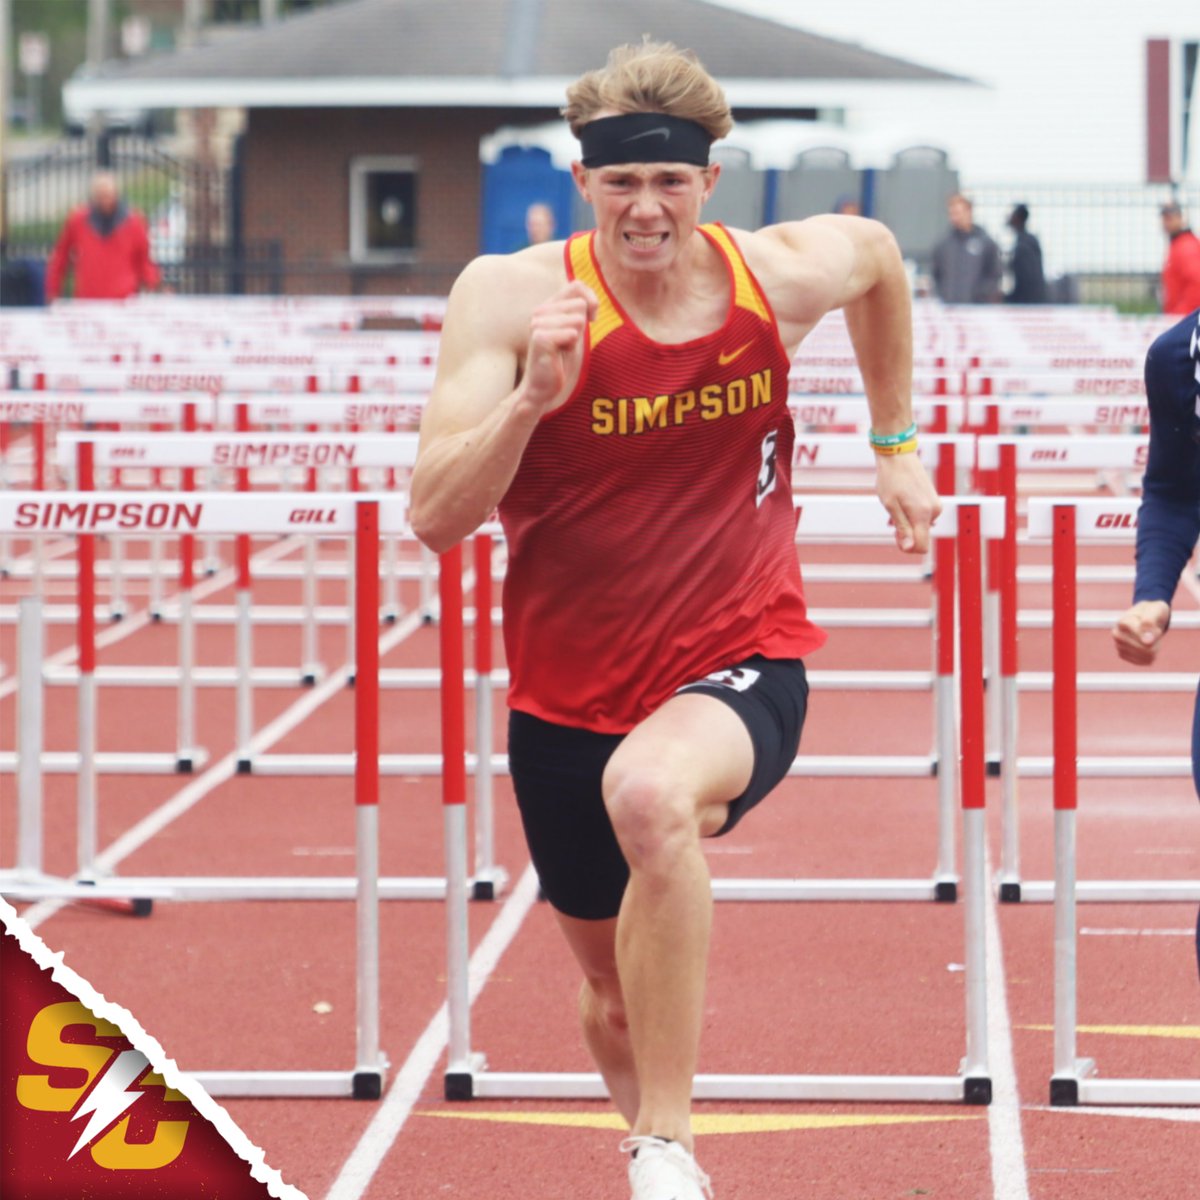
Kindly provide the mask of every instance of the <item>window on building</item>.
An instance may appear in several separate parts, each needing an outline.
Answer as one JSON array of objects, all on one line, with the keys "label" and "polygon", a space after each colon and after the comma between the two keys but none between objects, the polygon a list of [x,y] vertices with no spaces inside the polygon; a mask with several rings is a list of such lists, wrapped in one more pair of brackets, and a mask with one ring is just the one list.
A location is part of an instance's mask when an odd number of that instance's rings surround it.
[{"label": "window on building", "polygon": [[414,258],[417,248],[417,164],[413,158],[366,156],[352,160],[350,182],[350,252],[352,260],[367,262],[399,261]]}]

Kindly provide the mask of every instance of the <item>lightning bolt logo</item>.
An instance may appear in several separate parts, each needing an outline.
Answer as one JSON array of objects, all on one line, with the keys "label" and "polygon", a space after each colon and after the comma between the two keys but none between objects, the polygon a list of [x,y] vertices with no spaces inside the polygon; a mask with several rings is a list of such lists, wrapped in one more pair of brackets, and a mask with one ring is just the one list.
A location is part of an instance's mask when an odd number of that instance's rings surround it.
[{"label": "lightning bolt logo", "polygon": [[90,1118],[68,1158],[72,1158],[90,1141],[116,1120],[143,1096],[144,1092],[127,1090],[145,1071],[149,1065],[148,1058],[138,1050],[130,1049],[121,1052],[90,1093],[81,1103],[71,1119],[75,1121],[90,1113]]}]

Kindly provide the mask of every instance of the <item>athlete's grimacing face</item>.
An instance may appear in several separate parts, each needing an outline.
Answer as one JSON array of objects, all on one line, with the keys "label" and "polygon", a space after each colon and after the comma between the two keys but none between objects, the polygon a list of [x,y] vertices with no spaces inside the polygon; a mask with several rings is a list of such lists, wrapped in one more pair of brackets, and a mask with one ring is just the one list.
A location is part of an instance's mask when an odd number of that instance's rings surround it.
[{"label": "athlete's grimacing face", "polygon": [[576,180],[585,199],[593,206],[599,236],[624,268],[636,270],[662,270],[671,265],[699,222],[701,209],[714,187],[720,168],[715,164],[705,168],[693,165],[654,162],[611,165],[587,169],[575,163]]}]

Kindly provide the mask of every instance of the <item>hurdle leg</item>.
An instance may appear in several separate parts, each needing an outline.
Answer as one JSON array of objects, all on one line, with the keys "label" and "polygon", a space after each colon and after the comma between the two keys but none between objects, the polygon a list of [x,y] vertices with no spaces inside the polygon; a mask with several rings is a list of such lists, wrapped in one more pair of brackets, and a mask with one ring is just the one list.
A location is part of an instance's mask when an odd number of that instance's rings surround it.
[{"label": "hurdle leg", "polygon": [[1018,690],[1016,677],[1004,675],[1000,678],[1001,706],[1001,737],[1000,750],[1002,767],[1001,774],[1001,867],[998,878],[1000,900],[1007,902],[1016,901],[1021,898],[1017,755],[1018,733]]},{"label": "hurdle leg", "polygon": [[303,586],[303,616],[301,633],[302,641],[301,659],[302,663],[301,675],[302,683],[309,686],[314,685],[320,676],[322,668],[318,656],[318,640],[317,617],[318,591],[317,563],[318,539],[313,535],[305,540]]},{"label": "hurdle leg", "polygon": [[1050,1086],[1051,1105],[1073,1105],[1078,1103],[1080,1077],[1090,1072],[1092,1064],[1078,1061],[1076,1050],[1077,998],[1076,825],[1078,767],[1077,676],[1076,512],[1073,506],[1055,506],[1053,517],[1052,626],[1053,789],[1055,852],[1054,934],[1054,1071]]},{"label": "hurdle leg", "polygon": [[163,608],[163,555],[162,538],[151,536],[150,543],[148,607],[151,619],[156,622],[161,621]]},{"label": "hurdle leg", "polygon": [[43,833],[42,810],[43,790],[41,758],[44,738],[44,697],[42,673],[45,641],[42,603],[39,597],[21,597],[18,602],[17,695],[18,768],[17,773],[17,870],[23,874],[38,875],[43,871]]},{"label": "hurdle leg", "polygon": [[195,676],[196,662],[193,596],[190,587],[181,591],[179,597],[179,625],[178,632],[180,679],[177,702],[177,769],[182,773],[191,773],[198,758],[196,735],[196,695]]},{"label": "hurdle leg", "polygon": [[399,619],[400,609],[398,586],[398,547],[397,538],[393,536],[385,539],[383,618],[388,623],[394,623]]},{"label": "hurdle leg", "polygon": [[449,1029],[448,1059],[444,1084],[446,1099],[471,1099],[476,1061],[470,1051],[469,939],[468,923],[465,718],[463,632],[462,548],[459,544],[441,556],[439,573],[442,749],[443,763],[443,807],[447,892],[446,897],[447,947],[447,1002]]},{"label": "hurdle leg", "polygon": [[982,563],[979,508],[966,506],[959,510],[958,551],[960,604],[961,722],[961,776],[964,854],[964,898],[967,1052],[962,1067],[964,1102],[988,1105],[992,1097],[987,1041],[986,908],[988,902],[986,870],[986,718],[983,688],[982,605]]},{"label": "hurdle leg", "polygon": [[1001,692],[999,685],[1000,647],[999,629],[1000,623],[999,593],[990,588],[985,592],[983,604],[984,620],[984,677],[986,681],[985,697],[986,705],[987,757],[989,773],[996,773],[999,762],[1002,721]]},{"label": "hurdle leg", "polygon": [[422,620],[426,623],[434,622],[435,616],[434,584],[436,567],[436,560],[433,554],[425,545],[421,543],[420,550],[421,569],[419,583],[420,609]]},{"label": "hurdle leg", "polygon": [[[956,825],[959,779],[955,673],[956,608],[955,597],[956,553],[954,543],[948,538],[935,539],[933,550],[934,572],[933,579],[934,615],[933,694],[938,792],[938,832],[935,895],[940,901],[957,900],[956,847]],[[953,471],[953,450],[951,446],[942,448],[950,452],[948,462],[938,462],[943,474]]]},{"label": "hurdle leg", "polygon": [[253,660],[251,615],[252,597],[250,587],[238,587],[236,594],[236,732],[238,752],[237,772],[244,775],[252,770],[251,745],[253,734],[253,706],[252,683]]},{"label": "hurdle leg", "polygon": [[495,865],[495,853],[492,754],[493,747],[492,610],[492,539],[490,534],[476,534],[474,545],[476,621],[474,631],[476,682],[475,856],[473,894],[475,899],[494,899],[506,878],[505,873]]},{"label": "hurdle leg", "polygon": [[937,727],[938,799],[938,832],[935,889],[938,899],[949,901],[956,900],[958,883],[955,841],[959,783],[957,765],[957,736],[954,679],[938,675],[934,683]]},{"label": "hurdle leg", "polygon": [[352,1096],[362,1099],[379,1099],[382,1093],[384,1062],[381,1054],[379,1008],[380,972],[378,804],[379,798],[379,646],[376,626],[369,616],[379,608],[379,504],[365,501],[356,506],[356,562],[360,575],[356,597],[364,610],[355,624],[358,631],[356,658],[363,670],[355,694],[355,779],[357,867],[356,927],[357,931],[357,1051]]},{"label": "hurdle leg", "polygon": [[999,612],[1000,766],[1002,783],[1001,804],[1001,863],[998,881],[999,898],[1005,903],[1021,900],[1018,794],[1019,790],[1018,751],[1018,668],[1019,654],[1018,631],[1018,593],[1017,490],[1016,446],[1009,444],[1000,446],[997,486],[1005,501],[1005,528],[997,553]]},{"label": "hurdle leg", "polygon": [[[96,710],[95,645],[95,580],[94,575],[95,535],[85,534],[79,538],[78,635],[79,640],[78,659],[79,667],[77,701],[78,706],[77,845],[78,872],[85,879],[94,876],[97,841],[96,788]],[[81,450],[90,450],[91,446],[81,446]]]},{"label": "hurdle leg", "polygon": [[125,538],[114,534],[109,537],[110,554],[109,619],[115,622],[123,619],[127,611],[124,587]]}]

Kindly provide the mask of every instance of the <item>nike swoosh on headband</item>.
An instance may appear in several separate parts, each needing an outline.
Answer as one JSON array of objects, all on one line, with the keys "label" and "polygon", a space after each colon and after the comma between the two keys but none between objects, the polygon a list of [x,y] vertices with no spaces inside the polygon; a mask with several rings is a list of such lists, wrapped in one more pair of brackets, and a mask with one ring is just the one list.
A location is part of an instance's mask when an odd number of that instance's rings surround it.
[{"label": "nike swoosh on headband", "polygon": [[621,139],[621,145],[630,142],[652,136],[661,136],[665,141],[669,141],[670,137],[670,130],[666,127],[656,127]]}]

